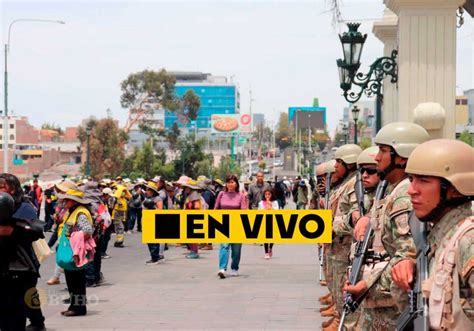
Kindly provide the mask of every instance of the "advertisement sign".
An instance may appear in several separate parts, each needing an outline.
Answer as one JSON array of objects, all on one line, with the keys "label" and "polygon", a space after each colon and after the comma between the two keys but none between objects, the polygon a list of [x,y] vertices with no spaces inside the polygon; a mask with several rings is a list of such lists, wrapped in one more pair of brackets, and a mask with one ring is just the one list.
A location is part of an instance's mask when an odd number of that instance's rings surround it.
[{"label": "advertisement sign", "polygon": [[249,114],[215,114],[211,116],[211,133],[220,134],[248,133],[250,133],[251,129],[251,118]]}]

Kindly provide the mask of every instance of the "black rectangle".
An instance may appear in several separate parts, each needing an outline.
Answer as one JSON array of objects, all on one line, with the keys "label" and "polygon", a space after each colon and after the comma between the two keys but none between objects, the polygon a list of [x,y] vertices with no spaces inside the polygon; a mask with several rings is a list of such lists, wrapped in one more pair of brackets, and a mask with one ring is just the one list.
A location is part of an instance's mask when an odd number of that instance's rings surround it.
[{"label": "black rectangle", "polygon": [[180,239],[180,215],[176,214],[155,214],[155,239]]}]

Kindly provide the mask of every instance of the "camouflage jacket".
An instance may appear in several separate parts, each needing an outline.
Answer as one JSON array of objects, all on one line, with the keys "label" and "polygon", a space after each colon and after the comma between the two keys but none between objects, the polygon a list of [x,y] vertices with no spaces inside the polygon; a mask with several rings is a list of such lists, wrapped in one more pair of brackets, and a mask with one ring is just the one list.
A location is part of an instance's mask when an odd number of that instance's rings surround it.
[{"label": "camouflage jacket", "polygon": [[349,222],[350,217],[348,217],[349,212],[351,208],[351,200],[348,193],[356,191],[354,189],[356,178],[356,172],[352,172],[344,181],[340,188],[339,197],[337,204],[336,211],[334,215],[333,230],[335,236],[339,237],[348,236],[352,236],[353,231],[352,227]]},{"label": "camouflage jacket", "polygon": [[[407,177],[399,182],[394,184],[389,184],[385,198],[380,201],[372,210],[371,223],[374,230],[374,236],[372,246],[375,253],[378,253],[390,260],[389,267],[379,271],[387,274],[382,278],[386,279],[387,283],[391,283],[390,271],[392,266],[404,259],[416,257],[416,249],[413,238],[412,238],[408,221],[412,206],[410,199],[407,192],[410,183]],[[380,273],[373,273],[366,281],[369,288],[376,283],[379,278]]]},{"label": "camouflage jacket", "polygon": [[[473,296],[474,290],[474,230],[469,230],[459,239],[456,254],[456,263],[459,280],[459,292],[460,303],[456,303],[462,306],[462,309],[467,317],[474,322],[474,300]],[[429,265],[429,278],[434,279],[436,271],[435,265],[444,251],[446,245],[457,230],[462,222],[473,215],[470,201],[450,211],[431,227],[428,237],[428,241],[430,246]]]}]

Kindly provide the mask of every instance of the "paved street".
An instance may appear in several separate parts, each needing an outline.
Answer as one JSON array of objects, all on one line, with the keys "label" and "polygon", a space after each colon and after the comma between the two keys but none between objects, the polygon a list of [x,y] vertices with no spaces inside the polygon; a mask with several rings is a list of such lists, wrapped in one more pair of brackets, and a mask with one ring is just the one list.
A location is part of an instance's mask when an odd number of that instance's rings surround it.
[{"label": "paved street", "polygon": [[149,258],[147,247],[140,243],[140,234],[134,233],[126,237],[126,249],[115,248],[110,244],[108,253],[113,258],[103,261],[103,271],[107,282],[102,287],[88,288],[89,304],[88,315],[84,317],[66,318],[59,314],[67,305],[55,302],[59,296],[66,297],[64,275],[61,279],[61,285],[49,286],[45,283],[52,274],[54,258],[50,258],[42,267],[42,277],[37,287],[46,290],[51,302],[43,308],[48,330],[220,330],[228,329],[243,330],[319,330],[322,319],[318,312],[319,305],[317,298],[326,291],[317,284],[318,272],[315,246],[305,245],[275,245],[273,260],[264,260],[263,246],[247,244],[243,247],[240,276],[227,278],[222,280],[217,277],[218,250],[216,245],[214,251],[201,251],[201,260],[186,260],[183,254],[185,249],[173,246],[166,253],[166,262],[153,266],[146,266],[144,262]]}]

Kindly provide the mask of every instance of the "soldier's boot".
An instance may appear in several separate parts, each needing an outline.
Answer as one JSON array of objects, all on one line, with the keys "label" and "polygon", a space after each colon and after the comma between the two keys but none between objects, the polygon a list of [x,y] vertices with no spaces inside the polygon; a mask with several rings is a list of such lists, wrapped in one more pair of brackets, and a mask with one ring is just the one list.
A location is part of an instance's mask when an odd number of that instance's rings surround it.
[{"label": "soldier's boot", "polygon": [[321,280],[319,281],[320,285],[321,286],[327,286],[327,281],[325,280]]},{"label": "soldier's boot", "polygon": [[327,327],[332,324],[333,320],[337,317],[334,316],[332,317],[330,317],[332,318],[328,320],[321,323],[323,324],[321,324],[322,328],[323,328]]},{"label": "soldier's boot", "polygon": [[321,311],[321,316],[325,317],[329,317],[333,316],[337,313],[335,309],[335,307],[333,304],[329,309],[325,310],[322,313]]},{"label": "soldier's boot", "polygon": [[331,305],[335,302],[334,301],[332,297],[330,297],[327,299],[319,302],[323,305]]},{"label": "soldier's boot", "polygon": [[340,323],[340,319],[339,317],[335,317],[330,325],[324,328],[323,327],[323,331],[338,331],[338,328]]},{"label": "soldier's boot", "polygon": [[321,307],[319,310],[321,314],[322,312],[327,310],[333,307],[333,304],[329,305],[325,307]]},{"label": "soldier's boot", "polygon": [[331,298],[331,293],[329,293],[320,297],[319,298],[318,300],[321,302],[323,301],[321,300],[326,300],[330,298]]}]

